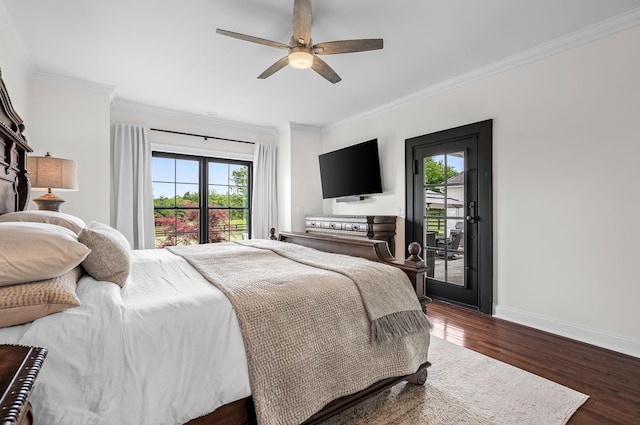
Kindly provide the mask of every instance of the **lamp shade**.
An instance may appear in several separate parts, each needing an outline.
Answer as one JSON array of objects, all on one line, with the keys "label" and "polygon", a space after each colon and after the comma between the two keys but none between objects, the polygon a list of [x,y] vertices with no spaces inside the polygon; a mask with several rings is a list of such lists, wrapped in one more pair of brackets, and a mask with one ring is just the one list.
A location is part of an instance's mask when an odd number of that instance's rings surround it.
[{"label": "lamp shade", "polygon": [[30,174],[32,189],[41,189],[78,190],[77,179],[77,163],[73,160],[54,158],[47,152],[46,156],[42,157],[32,156],[28,156],[28,169]]}]

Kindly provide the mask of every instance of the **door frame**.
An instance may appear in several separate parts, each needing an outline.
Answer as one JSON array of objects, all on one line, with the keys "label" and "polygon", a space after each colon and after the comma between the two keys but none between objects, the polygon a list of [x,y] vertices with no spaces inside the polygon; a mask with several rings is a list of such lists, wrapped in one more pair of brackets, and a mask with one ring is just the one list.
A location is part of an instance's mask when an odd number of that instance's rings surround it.
[{"label": "door frame", "polygon": [[478,282],[478,310],[487,314],[493,314],[493,235],[492,180],[492,121],[491,119],[404,140],[405,142],[405,173],[406,177],[405,194],[405,241],[423,241],[424,213],[416,215],[413,195],[415,187],[414,178],[416,171],[415,150],[422,146],[475,137],[477,141],[478,165],[478,175],[477,232],[478,268],[477,272]]}]

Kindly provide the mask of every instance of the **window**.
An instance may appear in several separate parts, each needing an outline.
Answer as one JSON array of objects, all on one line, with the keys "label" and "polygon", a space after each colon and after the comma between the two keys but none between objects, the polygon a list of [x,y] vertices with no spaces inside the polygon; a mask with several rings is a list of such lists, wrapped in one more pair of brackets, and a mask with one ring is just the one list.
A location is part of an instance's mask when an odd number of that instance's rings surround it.
[{"label": "window", "polygon": [[237,240],[250,233],[252,162],[154,152],[152,160],[156,247]]}]

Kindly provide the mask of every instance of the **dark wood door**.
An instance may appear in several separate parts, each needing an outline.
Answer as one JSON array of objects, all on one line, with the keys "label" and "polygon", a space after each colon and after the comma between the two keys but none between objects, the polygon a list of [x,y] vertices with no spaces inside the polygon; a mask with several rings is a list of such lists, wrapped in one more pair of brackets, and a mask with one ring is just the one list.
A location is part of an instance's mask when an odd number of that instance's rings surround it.
[{"label": "dark wood door", "polygon": [[492,122],[490,120],[406,140],[406,187],[407,212],[405,229],[407,241],[421,241],[425,258],[430,269],[426,278],[426,292],[428,296],[467,306],[491,314],[493,298],[492,268],[491,133]]}]

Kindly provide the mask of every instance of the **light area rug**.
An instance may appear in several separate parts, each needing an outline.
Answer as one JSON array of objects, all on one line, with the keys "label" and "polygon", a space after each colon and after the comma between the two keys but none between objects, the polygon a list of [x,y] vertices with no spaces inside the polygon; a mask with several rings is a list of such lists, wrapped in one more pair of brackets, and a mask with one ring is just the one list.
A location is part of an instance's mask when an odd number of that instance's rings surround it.
[{"label": "light area rug", "polygon": [[432,336],[428,359],[432,363],[425,386],[418,386],[402,383],[324,422],[323,425],[410,425],[414,424],[439,425],[563,425],[588,398],[588,396],[546,379],[436,337]]}]

